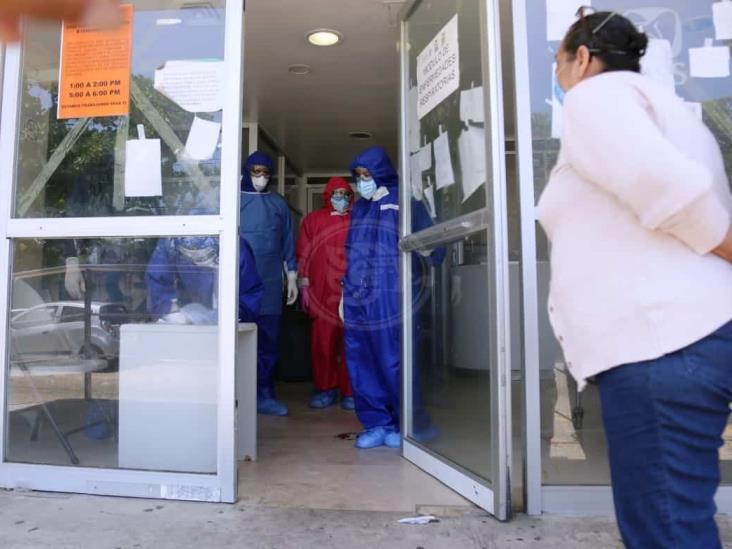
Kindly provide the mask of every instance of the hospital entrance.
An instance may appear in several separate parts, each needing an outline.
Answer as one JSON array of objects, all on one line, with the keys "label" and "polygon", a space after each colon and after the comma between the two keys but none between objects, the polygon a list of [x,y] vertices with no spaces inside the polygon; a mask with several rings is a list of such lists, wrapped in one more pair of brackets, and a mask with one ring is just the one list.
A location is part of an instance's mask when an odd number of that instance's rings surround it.
[{"label": "hospital entrance", "polygon": [[[128,1],[125,24],[116,32],[30,24],[22,45],[5,49],[1,77],[0,185],[1,271],[0,355],[6,360],[0,382],[0,485],[5,488],[304,508],[439,513],[485,512],[506,521],[514,511],[611,514],[609,475],[596,386],[578,392],[547,318],[549,246],[535,219],[535,203],[558,157],[561,107],[553,96],[553,53],[576,11],[522,0],[270,0],[189,2],[174,0]],[[329,180],[341,177],[359,200],[352,164],[364,149],[382,147],[399,177],[372,195],[379,221],[350,244],[359,257],[357,287],[332,285],[326,300],[330,322],[337,327],[341,291],[346,311],[375,288],[389,295],[389,312],[366,315],[364,332],[384,334],[386,342],[354,357],[365,371],[388,353],[399,358],[401,375],[391,383],[401,447],[353,448],[364,426],[337,392],[331,406],[313,409],[312,315],[321,303],[294,299],[293,257],[306,215],[336,206],[323,195]],[[710,39],[712,2],[595,1],[598,8],[622,11],[671,49],[656,65],[716,135],[729,159],[729,80],[692,78],[684,52]],[[279,341],[270,349],[275,399],[289,408],[287,416],[258,414],[257,318],[280,326]],[[239,229],[257,218],[251,253],[275,240],[284,255],[267,257],[267,273],[283,286],[263,298],[261,312],[248,310],[257,285]],[[268,185],[245,162],[257,150],[271,160]],[[723,482],[732,480],[732,430],[721,453]],[[262,191],[278,204],[276,213],[246,210]],[[719,509],[732,510],[732,488],[721,487]],[[328,231],[315,231],[310,243],[330,242]],[[371,166],[377,187],[384,167]]]},{"label": "hospital entrance", "polygon": [[[320,224],[321,234],[303,234],[302,223],[306,215],[332,205],[323,192],[331,178],[345,178],[358,201],[360,197],[350,166],[355,157],[369,147],[382,146],[397,169],[400,163],[400,14],[406,2],[352,2],[347,9],[330,1],[318,1],[296,17],[282,15],[297,10],[297,3],[248,2],[245,20],[245,150],[266,152],[276,163],[270,186],[286,198],[300,248],[313,248],[319,260],[336,266],[338,254],[316,251],[337,241],[328,225]],[[462,127],[457,90],[422,117],[422,135],[416,112],[405,113],[405,127],[415,153],[422,148],[422,174],[400,179],[401,195],[425,210],[428,245],[418,244],[404,257],[423,257],[435,251],[440,260],[429,262],[413,285],[391,281],[400,294],[410,294],[414,388],[407,400],[417,404],[404,420],[418,430],[422,415],[429,416],[430,431],[417,450],[429,467],[441,468],[443,456],[464,468],[465,477],[491,478],[490,334],[486,330],[491,313],[489,243],[485,222],[479,221],[471,231],[450,226],[452,219],[484,213],[488,202],[480,180],[461,183],[459,165],[442,166],[444,153],[457,146]],[[364,430],[355,413],[341,408],[342,393],[329,407],[318,409],[308,406],[314,393],[310,316],[303,312],[302,296],[294,306],[284,306],[276,378],[276,398],[290,408],[288,417],[257,416],[257,458],[239,463],[239,498],[266,505],[337,509],[427,512],[444,508],[470,513],[474,504],[392,448],[354,449],[357,435]],[[460,77],[479,109],[483,109],[481,51],[481,2],[417,2],[408,31],[412,33],[408,100],[416,99],[417,55],[445,30],[459,35]],[[310,309],[336,324],[341,287],[330,287]],[[402,319],[373,319],[394,324],[397,337],[401,337]],[[484,133],[484,119],[471,124],[474,133]],[[299,265],[312,278],[316,269]],[[372,247],[374,242],[356,242],[355,246]],[[445,144],[441,149],[431,147],[433,141]]]}]

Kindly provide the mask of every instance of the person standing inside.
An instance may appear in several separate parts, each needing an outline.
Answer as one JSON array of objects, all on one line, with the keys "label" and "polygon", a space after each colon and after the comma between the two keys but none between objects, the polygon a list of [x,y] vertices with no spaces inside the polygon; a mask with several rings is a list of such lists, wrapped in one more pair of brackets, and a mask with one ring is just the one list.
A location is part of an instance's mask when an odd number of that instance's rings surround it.
[{"label": "person standing inside", "polygon": [[570,370],[581,389],[591,377],[598,384],[607,441],[617,522],[626,546],[630,548],[662,548],[721,547],[716,522],[714,496],[720,481],[719,453],[732,399],[732,198],[721,152],[711,133],[674,93],[638,73],[649,39],[621,14],[606,12],[589,13],[582,8],[557,53],[557,98],[563,102],[563,134],[559,159],[538,205],[539,219],[551,242],[552,275],[549,308],[550,318]]},{"label": "person standing inside", "polygon": [[265,288],[261,306],[261,312],[257,320],[258,330],[258,363],[257,412],[264,415],[285,416],[289,411],[285,404],[276,399],[274,383],[274,372],[279,352],[279,337],[282,318],[284,273],[286,273],[287,305],[293,305],[298,297],[294,234],[292,220],[288,205],[283,197],[268,190],[273,168],[273,160],[263,152],[254,152],[247,160],[243,168],[240,210],[240,233],[253,249],[257,269]]},{"label": "person standing inside", "polygon": [[345,360],[343,341],[343,325],[339,317],[338,311],[341,294],[341,280],[346,271],[345,252],[345,243],[350,224],[354,194],[348,182],[339,176],[328,180],[323,196],[324,207],[304,217],[297,243],[297,260],[300,279],[301,308],[312,318],[311,339],[311,356],[315,391],[310,401],[310,407],[318,409],[326,408],[336,403],[340,392],[342,409],[354,410],[352,391]]},{"label": "person standing inside", "polygon": [[[401,283],[399,237],[400,208],[399,203],[399,177],[384,149],[380,147],[372,147],[359,154],[354,160],[351,167],[361,197],[353,207],[351,223],[346,243],[347,270],[343,282],[343,314],[345,329],[346,359],[353,389],[356,413],[365,430],[357,437],[355,447],[365,449],[383,446],[398,448],[401,444],[400,426],[401,398],[401,334],[403,318],[401,312]],[[438,248],[425,257],[412,253],[412,284],[419,284],[430,263],[434,265],[444,259],[444,250]],[[412,200],[412,225],[416,231],[432,226],[432,221],[423,204]],[[420,409],[416,411],[415,429],[423,430],[429,426],[429,418]]]}]

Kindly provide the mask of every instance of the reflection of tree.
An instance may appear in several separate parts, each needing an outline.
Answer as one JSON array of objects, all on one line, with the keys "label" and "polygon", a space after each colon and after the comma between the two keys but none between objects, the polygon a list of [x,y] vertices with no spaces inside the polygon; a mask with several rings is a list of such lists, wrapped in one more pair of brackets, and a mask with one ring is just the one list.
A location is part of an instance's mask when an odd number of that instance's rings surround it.
[{"label": "reflection of tree", "polygon": [[[161,166],[163,178],[177,178],[172,194],[168,192],[166,202],[156,198],[122,198],[125,207],[113,208],[115,175],[114,162],[123,156],[126,139],[137,138],[137,124],[145,125],[147,139],[162,138],[136,102],[131,100],[130,117],[101,117],[91,119],[62,159],[58,167],[40,189],[32,190],[31,184],[51,156],[69,137],[81,120],[58,120],[56,116],[58,103],[58,83],[45,84],[26,79],[22,102],[21,121],[19,133],[18,192],[20,199],[29,192],[29,208],[22,216],[86,216],[113,215],[115,209],[123,211],[117,213],[164,213],[173,214],[190,209],[198,190],[191,184],[173,150],[161,139]],[[137,74],[133,79],[135,86],[145,99],[146,103],[171,130],[180,141],[184,142],[193,120],[194,115],[185,111],[154,89],[152,79]],[[201,164],[200,168],[206,175],[219,176],[219,162],[215,161]]]}]

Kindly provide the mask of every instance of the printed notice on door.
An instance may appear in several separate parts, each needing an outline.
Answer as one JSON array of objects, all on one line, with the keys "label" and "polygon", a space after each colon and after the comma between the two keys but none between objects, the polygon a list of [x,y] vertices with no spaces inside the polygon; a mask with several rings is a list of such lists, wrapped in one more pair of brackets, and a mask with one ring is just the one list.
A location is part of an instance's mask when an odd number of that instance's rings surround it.
[{"label": "printed notice on door", "polygon": [[69,24],[64,24],[62,35],[58,111],[58,119],[64,119],[88,117],[122,116],[129,115],[133,5],[122,5],[123,15],[123,22],[119,27],[105,29]]},{"label": "printed notice on door", "polygon": [[458,18],[456,14],[417,57],[418,109],[418,116],[420,120],[430,112],[438,105],[459,88],[460,80],[460,67],[458,29]]}]

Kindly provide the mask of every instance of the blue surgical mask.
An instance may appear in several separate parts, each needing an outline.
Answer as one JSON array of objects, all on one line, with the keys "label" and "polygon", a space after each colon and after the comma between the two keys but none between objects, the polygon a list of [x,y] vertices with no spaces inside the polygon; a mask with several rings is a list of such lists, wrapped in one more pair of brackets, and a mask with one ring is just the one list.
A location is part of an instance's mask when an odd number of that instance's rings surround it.
[{"label": "blue surgical mask", "polygon": [[555,79],[554,88],[554,95],[557,100],[559,104],[563,106],[565,101],[566,93],[560,84],[558,79]]},{"label": "blue surgical mask", "polygon": [[344,213],[348,208],[349,204],[349,200],[344,197],[331,197],[331,203],[334,209],[339,213]]},{"label": "blue surgical mask", "polygon": [[359,179],[357,186],[358,190],[362,197],[366,198],[367,200],[371,200],[377,189],[376,181],[372,178],[367,179]]}]

